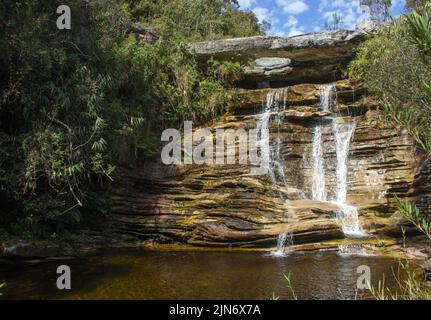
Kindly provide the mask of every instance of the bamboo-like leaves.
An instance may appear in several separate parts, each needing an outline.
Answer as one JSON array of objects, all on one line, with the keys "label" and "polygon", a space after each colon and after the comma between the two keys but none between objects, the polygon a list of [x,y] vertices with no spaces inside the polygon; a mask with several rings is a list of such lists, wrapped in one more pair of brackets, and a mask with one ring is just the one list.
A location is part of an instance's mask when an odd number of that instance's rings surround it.
[{"label": "bamboo-like leaves", "polygon": [[397,199],[398,210],[404,217],[414,225],[421,231],[429,238],[431,239],[431,219],[427,219],[425,215],[421,213],[418,207],[410,203],[400,200],[397,196],[396,201]]}]

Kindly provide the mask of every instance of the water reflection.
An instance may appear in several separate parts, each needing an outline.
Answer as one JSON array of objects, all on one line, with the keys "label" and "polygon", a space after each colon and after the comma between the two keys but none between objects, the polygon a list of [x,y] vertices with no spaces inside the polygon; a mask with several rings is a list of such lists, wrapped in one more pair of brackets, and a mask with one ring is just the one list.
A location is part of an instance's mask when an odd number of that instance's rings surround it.
[{"label": "water reflection", "polygon": [[[19,299],[269,299],[274,295],[284,299],[291,299],[292,295],[284,276],[290,274],[291,282],[297,296],[301,299],[354,299],[356,295],[357,267],[364,264],[370,266],[374,286],[385,276],[386,286],[396,286],[391,269],[397,267],[398,262],[392,259],[349,255],[345,256],[329,252],[307,253],[293,253],[283,257],[275,257],[259,253],[217,252],[169,252],[127,251],[64,261],[52,261],[35,264],[10,263],[0,262],[0,276],[7,281],[8,285],[2,298]],[[58,291],[55,286],[56,276],[55,270],[59,264],[68,264],[72,270],[72,291]],[[359,298],[364,297],[363,292],[359,292]]]}]

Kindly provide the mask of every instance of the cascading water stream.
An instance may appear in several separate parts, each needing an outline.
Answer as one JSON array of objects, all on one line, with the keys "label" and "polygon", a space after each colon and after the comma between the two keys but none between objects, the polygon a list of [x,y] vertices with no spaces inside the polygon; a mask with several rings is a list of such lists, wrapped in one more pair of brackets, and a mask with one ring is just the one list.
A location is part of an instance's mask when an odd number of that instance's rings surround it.
[{"label": "cascading water stream", "polygon": [[284,233],[279,234],[277,241],[277,250],[271,252],[272,257],[273,256],[285,256],[287,252],[287,250],[286,250],[289,246],[293,245],[293,238],[292,234],[287,232],[282,232]]},{"label": "cascading water stream", "polygon": [[331,109],[337,102],[337,93],[336,88],[334,84],[324,85],[320,90],[320,106],[322,110],[326,112],[331,110]]},{"label": "cascading water stream", "polygon": [[325,177],[324,158],[322,143],[322,129],[321,125],[317,125],[314,130],[313,137],[312,157],[313,161],[313,170],[312,193],[312,200],[322,201],[326,201]]},{"label": "cascading water stream", "polygon": [[340,210],[338,218],[341,223],[343,232],[347,236],[360,237],[366,235],[361,229],[359,221],[358,212],[357,208],[346,203],[347,197],[347,172],[348,166],[347,164],[349,152],[350,142],[356,127],[356,123],[337,123],[333,122],[333,127],[336,149],[337,162],[336,169],[337,184],[335,202],[340,208]]},{"label": "cascading water stream", "polygon": [[[322,141],[322,135],[324,127],[319,123],[314,129],[313,135],[312,152],[313,173],[312,190],[312,200],[322,201],[326,201],[327,199],[325,183],[325,172],[324,155]],[[336,90],[335,85],[331,84],[323,87],[320,90],[320,109],[326,112],[330,111],[332,107],[336,102]]]},{"label": "cascading water stream", "polygon": [[336,195],[335,202],[345,203],[347,196],[347,163],[349,151],[350,144],[356,125],[355,123],[337,123],[333,122],[333,128],[336,147],[336,155],[337,159],[336,170],[337,182]]},{"label": "cascading water stream", "polygon": [[[285,110],[287,95],[289,88],[282,88],[273,91],[267,94],[265,109],[258,123],[257,127],[260,134],[261,146],[265,146],[261,150],[261,157],[265,159],[264,162],[268,165],[267,172],[271,180],[272,184],[276,186],[281,184],[283,187],[287,187],[287,183],[284,164],[281,155],[281,145],[280,128],[283,118],[280,114],[280,112]],[[271,145],[269,130],[269,124],[273,121],[272,117],[277,127],[277,138],[275,144]],[[285,200],[284,194],[280,193],[280,197]]]},{"label": "cascading water stream", "polygon": [[[274,90],[267,94],[266,101],[263,112],[260,116],[257,125],[257,130],[259,133],[260,138],[261,154],[262,161],[267,165],[266,171],[271,180],[272,183],[275,188],[282,187],[287,188],[287,182],[284,163],[281,150],[281,145],[280,127],[284,117],[279,113],[287,108],[286,107],[287,94],[290,88],[283,88]],[[286,246],[292,244],[292,235],[286,232],[279,234],[277,241],[277,250],[273,252],[274,255],[279,256],[283,256],[286,251]],[[277,127],[277,138],[275,142],[271,144],[269,130],[269,126],[273,121]],[[286,197],[283,192],[279,192],[280,199],[285,203]]]},{"label": "cascading water stream", "polygon": [[[333,203],[337,204],[340,209],[338,216],[343,231],[346,236],[354,236],[356,237],[365,235],[360,226],[357,208],[346,203],[347,197],[347,176],[348,164],[347,164],[350,147],[350,142],[356,127],[356,123],[338,123],[334,118],[332,127],[336,148],[336,171],[337,183]],[[325,173],[324,152],[322,142],[322,134],[324,127],[319,124],[314,128],[312,154],[313,170],[312,193],[312,200],[323,201],[327,201],[327,196],[325,182]],[[332,107],[337,104],[337,95],[335,85],[331,84],[321,88],[320,93],[320,109],[323,111],[331,111]]]}]

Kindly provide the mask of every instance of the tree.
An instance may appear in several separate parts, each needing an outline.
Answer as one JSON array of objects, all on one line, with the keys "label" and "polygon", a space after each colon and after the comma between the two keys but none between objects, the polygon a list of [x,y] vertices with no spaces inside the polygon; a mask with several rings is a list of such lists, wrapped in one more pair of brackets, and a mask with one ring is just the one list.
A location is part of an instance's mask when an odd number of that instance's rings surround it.
[{"label": "tree", "polygon": [[[93,226],[102,225],[103,216],[109,209],[109,186],[122,159],[140,155],[151,156],[158,152],[159,132],[167,126],[176,126],[183,120],[204,121],[223,112],[231,95],[226,88],[242,76],[239,63],[218,61],[205,70],[199,69],[197,59],[188,51],[187,42],[209,39],[261,34],[259,23],[254,14],[240,11],[234,0],[106,0],[100,1],[68,0],[72,13],[72,30],[59,31],[55,25],[58,0],[2,0],[0,5],[0,136],[0,230],[20,236],[43,238],[82,226],[90,221]],[[158,41],[137,43],[135,37],[130,34],[131,25],[139,22],[154,27],[161,35]]]},{"label": "tree", "polygon": [[332,16],[332,21],[330,22],[326,21],[324,26],[325,30],[336,30],[340,29],[342,23],[342,19],[341,18],[337,13],[333,13]]},{"label": "tree", "polygon": [[263,33],[265,25],[261,25],[255,15],[251,12],[245,12],[238,9],[238,2],[234,0],[130,0],[126,0],[125,6],[133,20],[154,26],[161,34],[165,38],[176,39],[182,41],[199,41],[205,39],[217,39],[227,37],[237,37],[259,35]]}]

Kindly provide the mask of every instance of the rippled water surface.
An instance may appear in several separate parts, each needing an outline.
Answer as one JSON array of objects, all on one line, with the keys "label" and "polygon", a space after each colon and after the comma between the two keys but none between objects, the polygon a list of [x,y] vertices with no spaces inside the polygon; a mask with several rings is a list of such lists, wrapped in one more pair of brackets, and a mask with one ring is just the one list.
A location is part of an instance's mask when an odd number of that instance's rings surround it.
[{"label": "rippled water surface", "polygon": [[[371,269],[371,280],[374,285],[384,278],[386,286],[395,287],[393,271],[398,269],[398,262],[388,258],[347,255],[326,252],[310,253],[295,253],[280,258],[258,253],[218,252],[159,252],[138,250],[140,251],[125,251],[75,259],[39,262],[35,261],[22,262],[0,261],[0,281],[5,280],[8,284],[2,291],[1,299],[189,299],[270,299],[274,296],[283,299],[292,299],[292,294],[283,275],[290,274],[292,286],[299,299],[353,299],[366,297],[355,289],[358,277],[357,266],[368,265]],[[72,290],[61,291],[56,288],[56,268],[62,264],[70,266],[72,273]]]}]

